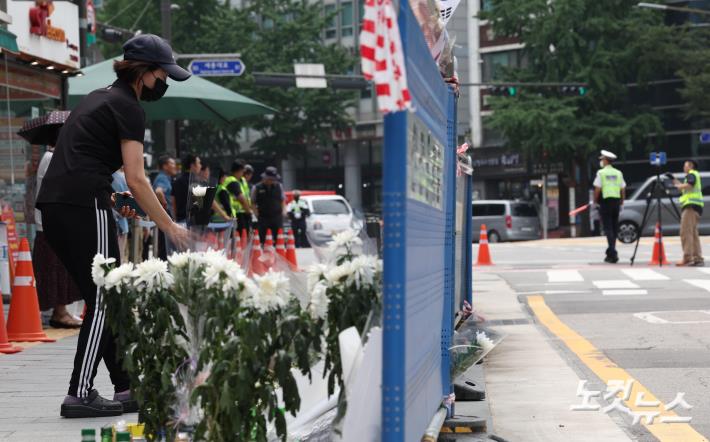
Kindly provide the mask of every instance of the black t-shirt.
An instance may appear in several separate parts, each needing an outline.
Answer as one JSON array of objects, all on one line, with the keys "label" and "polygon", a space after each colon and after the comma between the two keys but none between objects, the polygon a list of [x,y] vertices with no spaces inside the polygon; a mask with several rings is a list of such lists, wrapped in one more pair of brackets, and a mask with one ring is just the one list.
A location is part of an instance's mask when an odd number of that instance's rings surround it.
[{"label": "black t-shirt", "polygon": [[134,140],[143,143],[145,128],[145,113],[130,85],[117,79],[111,86],[96,90],[87,95],[71,113],[59,135],[54,155],[46,174],[37,199],[37,206],[48,203],[60,203],[88,207],[110,208],[112,174],[122,166],[121,140]]},{"label": "black t-shirt", "polygon": [[241,189],[240,182],[236,181],[231,183],[227,186],[227,190],[236,198],[242,193]]}]

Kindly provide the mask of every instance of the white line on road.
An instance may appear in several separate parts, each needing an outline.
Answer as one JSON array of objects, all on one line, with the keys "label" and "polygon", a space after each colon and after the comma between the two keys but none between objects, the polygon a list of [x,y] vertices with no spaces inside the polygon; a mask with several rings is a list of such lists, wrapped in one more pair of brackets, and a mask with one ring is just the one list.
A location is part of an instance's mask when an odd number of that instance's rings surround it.
[{"label": "white line on road", "polygon": [[614,296],[635,295],[646,295],[648,290],[642,289],[615,289],[613,290],[603,290],[602,293],[603,296]]},{"label": "white line on road", "polygon": [[549,282],[582,282],[585,280],[580,273],[576,270],[548,270],[547,273]]},{"label": "white line on road", "polygon": [[710,323],[710,317],[706,320],[678,321],[672,321],[659,317],[658,315],[668,314],[689,313],[698,313],[710,316],[710,311],[704,310],[681,310],[679,311],[666,311],[646,312],[634,313],[634,317],[648,322],[652,324],[699,324]]},{"label": "white line on road", "polygon": [[697,268],[697,270],[703,273],[710,274],[710,268]]},{"label": "white line on road", "polygon": [[687,283],[703,289],[709,292],[710,292],[710,280],[704,279],[684,279],[683,281]]},{"label": "white line on road", "polygon": [[573,294],[590,293],[590,290],[547,290],[543,291],[536,291],[520,292],[516,292],[516,295],[540,295],[540,294],[544,295],[567,294]]},{"label": "white line on road", "polygon": [[622,272],[632,279],[636,281],[643,281],[664,280],[668,280],[669,277],[651,269],[639,268],[634,268],[632,269],[622,269]]},{"label": "white line on road", "polygon": [[637,289],[641,287],[629,280],[595,280],[597,281],[592,281],[595,286],[600,289]]}]

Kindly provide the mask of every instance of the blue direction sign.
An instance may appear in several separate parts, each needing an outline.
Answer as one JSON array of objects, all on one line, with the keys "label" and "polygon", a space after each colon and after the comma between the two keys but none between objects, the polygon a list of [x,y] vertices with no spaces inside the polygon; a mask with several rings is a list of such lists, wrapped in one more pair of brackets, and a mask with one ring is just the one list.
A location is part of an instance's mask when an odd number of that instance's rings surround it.
[{"label": "blue direction sign", "polygon": [[651,152],[650,155],[650,164],[655,166],[659,166],[659,167],[666,164],[667,162],[667,157],[666,152]]},{"label": "blue direction sign", "polygon": [[189,71],[194,75],[199,76],[241,76],[246,68],[240,59],[232,59],[230,60],[195,60],[191,61],[188,67]]},{"label": "blue direction sign", "polygon": [[710,132],[706,131],[702,131],[704,132],[701,132],[699,137],[701,145],[702,144],[710,144]]}]

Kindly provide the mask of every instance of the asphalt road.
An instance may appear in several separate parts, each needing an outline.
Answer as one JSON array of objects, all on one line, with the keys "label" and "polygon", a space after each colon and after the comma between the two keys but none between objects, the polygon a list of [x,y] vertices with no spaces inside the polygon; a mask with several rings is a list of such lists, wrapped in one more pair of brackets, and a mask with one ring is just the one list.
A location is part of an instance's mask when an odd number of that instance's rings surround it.
[{"label": "asphalt road", "polygon": [[[477,274],[494,273],[502,277],[516,293],[520,302],[529,305],[531,300],[540,298],[562,324],[581,337],[569,337],[569,331],[546,330],[552,339],[559,341],[558,349],[578,371],[580,378],[589,380],[588,390],[604,390],[607,385],[604,373],[618,374],[621,369],[664,404],[672,403],[679,393],[685,393],[684,400],[694,408],[687,410],[678,407],[674,410],[679,416],[693,417],[688,427],[710,440],[710,268],[690,268],[649,266],[651,239],[643,239],[635,266],[631,267],[628,262],[634,247],[622,246],[620,250],[621,262],[615,265],[602,263],[605,245],[601,238],[584,239],[554,240],[490,245],[494,266],[474,268],[474,285]],[[653,440],[685,442],[685,436],[650,436],[648,429],[632,423],[631,416],[623,416],[616,421],[639,440]],[[666,238],[666,245],[670,261],[679,260],[680,252],[678,238]],[[590,358],[588,347],[600,351]],[[704,240],[705,251],[710,251],[710,240]],[[580,345],[578,341],[590,342],[592,347]],[[577,390],[577,385],[559,387]],[[595,370],[595,362],[603,361]]]}]

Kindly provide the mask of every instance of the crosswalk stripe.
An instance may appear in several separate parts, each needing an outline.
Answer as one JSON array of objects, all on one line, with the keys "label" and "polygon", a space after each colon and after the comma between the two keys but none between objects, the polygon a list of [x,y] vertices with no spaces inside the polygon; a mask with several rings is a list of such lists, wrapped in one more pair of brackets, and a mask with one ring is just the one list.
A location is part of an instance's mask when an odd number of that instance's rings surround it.
[{"label": "crosswalk stripe", "polygon": [[646,295],[648,290],[640,289],[615,289],[613,290],[603,290],[601,295],[608,296],[613,296],[634,295]]},{"label": "crosswalk stripe", "polygon": [[637,268],[631,269],[622,269],[622,272],[633,280],[638,281],[668,280],[669,277],[651,269]]},{"label": "crosswalk stripe", "polygon": [[636,284],[629,280],[599,280],[595,281],[592,281],[595,286],[600,289],[639,289],[640,287]]},{"label": "crosswalk stripe", "polygon": [[701,288],[709,292],[710,292],[710,280],[706,279],[684,279],[683,281],[694,286]]},{"label": "crosswalk stripe", "polygon": [[697,268],[697,270],[703,273],[710,274],[710,268]]},{"label": "crosswalk stripe", "polygon": [[578,270],[547,270],[548,282],[583,282],[584,279]]}]

